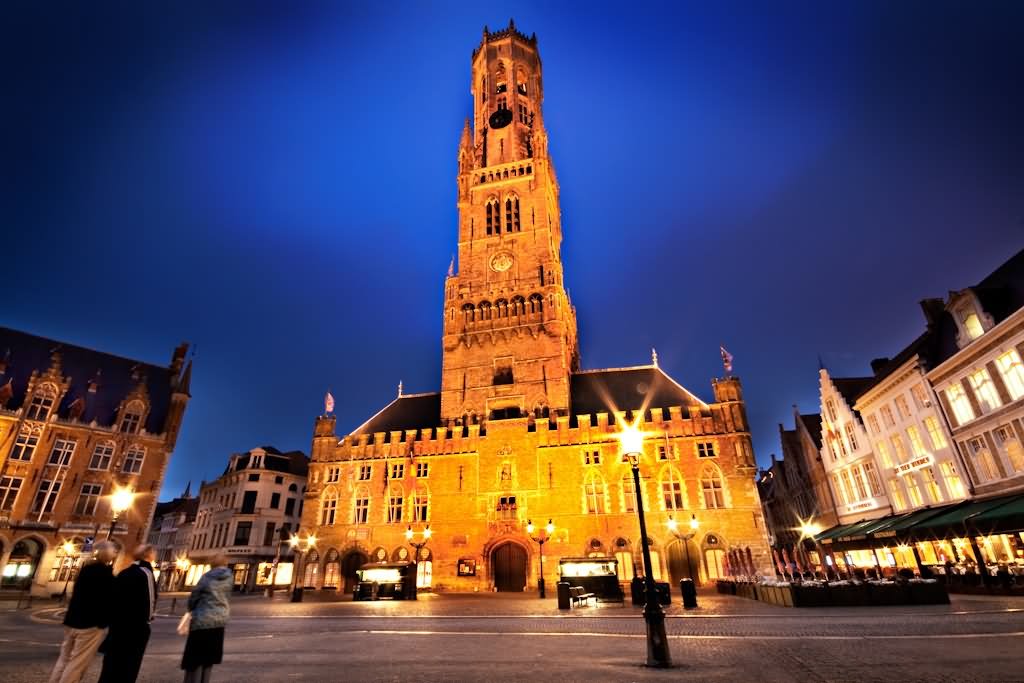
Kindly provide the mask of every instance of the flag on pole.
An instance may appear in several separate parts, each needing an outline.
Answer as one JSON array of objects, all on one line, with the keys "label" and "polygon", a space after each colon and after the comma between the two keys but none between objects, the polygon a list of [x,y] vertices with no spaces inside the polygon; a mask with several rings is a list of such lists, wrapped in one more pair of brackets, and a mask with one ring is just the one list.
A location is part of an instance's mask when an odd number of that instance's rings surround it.
[{"label": "flag on pole", "polygon": [[725,372],[727,375],[732,373],[733,369],[733,357],[724,347],[720,345],[721,356]]},{"label": "flag on pole", "polygon": [[335,400],[330,391],[327,391],[324,401],[325,413],[330,413],[334,411],[335,404]]}]

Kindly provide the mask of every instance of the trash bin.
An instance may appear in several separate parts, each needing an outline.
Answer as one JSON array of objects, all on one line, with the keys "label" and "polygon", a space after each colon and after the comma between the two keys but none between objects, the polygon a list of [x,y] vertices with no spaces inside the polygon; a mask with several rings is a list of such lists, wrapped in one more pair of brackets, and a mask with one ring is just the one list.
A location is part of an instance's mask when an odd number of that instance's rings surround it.
[{"label": "trash bin", "polygon": [[669,582],[657,582],[655,583],[658,602],[662,605],[671,605],[671,590]]},{"label": "trash bin", "polygon": [[632,606],[641,606],[645,604],[644,596],[645,588],[643,579],[639,577],[634,577],[631,582],[630,589]]},{"label": "trash bin", "polygon": [[558,609],[562,610],[566,610],[570,609],[570,586],[568,582],[561,581],[556,584]]},{"label": "trash bin", "polygon": [[697,597],[695,585],[693,580],[688,578],[680,579],[680,591],[684,608],[689,609],[697,608]]}]

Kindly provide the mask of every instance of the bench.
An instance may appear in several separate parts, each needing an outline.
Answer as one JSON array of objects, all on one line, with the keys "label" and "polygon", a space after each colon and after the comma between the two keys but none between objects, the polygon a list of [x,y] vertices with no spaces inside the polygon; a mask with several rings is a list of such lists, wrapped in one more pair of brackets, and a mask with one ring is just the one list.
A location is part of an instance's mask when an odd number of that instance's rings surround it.
[{"label": "bench", "polygon": [[586,592],[585,588],[581,586],[570,586],[569,590],[570,604],[580,605],[580,603],[589,604],[589,599],[596,597],[594,593]]}]

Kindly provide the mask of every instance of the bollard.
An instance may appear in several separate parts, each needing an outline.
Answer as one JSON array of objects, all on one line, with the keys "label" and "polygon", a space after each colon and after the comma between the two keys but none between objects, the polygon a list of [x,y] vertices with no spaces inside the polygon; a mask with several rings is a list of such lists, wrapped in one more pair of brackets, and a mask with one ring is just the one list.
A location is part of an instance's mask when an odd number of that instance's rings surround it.
[{"label": "bollard", "polygon": [[559,610],[566,610],[570,609],[570,586],[568,582],[561,581],[556,584],[557,594],[557,604]]},{"label": "bollard", "polygon": [[175,613],[177,598],[178,597],[174,597],[171,604],[169,613],[172,615]]},{"label": "bollard", "polygon": [[697,597],[695,585],[693,579],[684,578],[679,581],[683,605],[685,609],[693,609],[697,607]]}]

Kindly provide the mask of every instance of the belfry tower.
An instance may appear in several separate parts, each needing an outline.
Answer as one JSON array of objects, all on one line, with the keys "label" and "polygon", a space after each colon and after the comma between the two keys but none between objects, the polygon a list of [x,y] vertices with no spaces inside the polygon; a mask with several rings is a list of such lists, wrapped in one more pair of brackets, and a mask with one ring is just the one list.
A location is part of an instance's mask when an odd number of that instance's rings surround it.
[{"label": "belfry tower", "polygon": [[484,30],[481,44],[472,55],[471,85],[474,107],[472,123],[467,119],[458,151],[458,270],[451,269],[445,284],[441,417],[447,423],[568,412],[570,397],[570,373],[579,369],[576,316],[564,286],[560,247],[562,237],[558,185],[550,159],[541,107],[543,92],[542,71],[536,37],[520,34],[511,21],[507,28],[494,34]]}]

